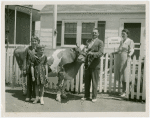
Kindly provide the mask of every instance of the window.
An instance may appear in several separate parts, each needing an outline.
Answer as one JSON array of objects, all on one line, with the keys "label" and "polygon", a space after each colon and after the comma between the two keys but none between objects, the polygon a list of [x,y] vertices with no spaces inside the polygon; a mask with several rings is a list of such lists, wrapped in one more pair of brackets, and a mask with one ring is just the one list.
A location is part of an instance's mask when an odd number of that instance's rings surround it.
[{"label": "window", "polygon": [[65,23],[64,26],[65,26],[64,33],[64,45],[75,45],[76,43],[77,35],[76,37],[77,33],[77,23]]},{"label": "window", "polygon": [[81,44],[86,44],[86,42],[88,39],[92,39],[92,34],[91,36],[92,31],[95,26],[95,23],[82,23],[82,32],[81,36],[82,34],[81,39]]},{"label": "window", "polygon": [[61,30],[60,39],[58,40],[61,40],[61,46],[64,47],[75,47],[76,43],[79,45],[84,44],[86,44],[86,42],[88,39],[92,39],[92,35],[91,35],[93,28],[98,28],[100,36],[99,38],[102,40],[106,39],[105,38],[105,21],[89,20],[65,20],[63,21],[62,22],[62,26],[60,32]]}]

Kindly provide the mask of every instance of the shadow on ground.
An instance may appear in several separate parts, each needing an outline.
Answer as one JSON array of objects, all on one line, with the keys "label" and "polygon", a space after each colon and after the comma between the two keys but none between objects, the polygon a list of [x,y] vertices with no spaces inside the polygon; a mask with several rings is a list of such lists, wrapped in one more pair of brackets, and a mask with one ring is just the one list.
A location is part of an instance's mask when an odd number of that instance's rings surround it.
[{"label": "shadow on ground", "polygon": [[[19,99],[17,100],[25,101],[26,96],[25,96],[22,94],[22,90],[10,89],[4,91],[7,93],[11,93],[13,97]],[[69,93],[67,95],[67,99],[63,99],[62,98],[61,103],[66,103],[71,100],[77,100],[81,99],[81,96],[75,94]],[[52,99],[56,100],[56,93],[48,92],[46,91],[44,94],[45,99],[46,97]]]}]

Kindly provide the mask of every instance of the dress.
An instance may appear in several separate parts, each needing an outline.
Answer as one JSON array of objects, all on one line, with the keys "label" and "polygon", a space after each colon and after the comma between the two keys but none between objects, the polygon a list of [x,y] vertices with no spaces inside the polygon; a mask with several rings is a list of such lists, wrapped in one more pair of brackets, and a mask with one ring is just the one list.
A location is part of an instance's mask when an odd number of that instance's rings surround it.
[{"label": "dress", "polygon": [[[33,59],[32,60],[32,64],[34,68],[35,83],[36,85],[45,84],[46,84],[46,75],[45,77],[46,73],[46,69],[45,66],[47,63],[47,56],[43,55],[41,57],[37,57]],[[37,56],[36,54],[35,56]]]},{"label": "dress", "polygon": [[128,38],[127,38],[125,42],[124,43],[122,39],[120,42],[119,51],[119,55],[118,56],[120,61],[119,65],[120,63],[119,68],[119,75],[120,81],[126,82],[126,81],[128,78],[128,74],[129,74],[131,73],[127,73],[131,71],[130,68],[131,67],[127,68],[127,64],[128,54],[130,53],[131,56],[134,52],[134,44],[133,40],[132,40]]}]

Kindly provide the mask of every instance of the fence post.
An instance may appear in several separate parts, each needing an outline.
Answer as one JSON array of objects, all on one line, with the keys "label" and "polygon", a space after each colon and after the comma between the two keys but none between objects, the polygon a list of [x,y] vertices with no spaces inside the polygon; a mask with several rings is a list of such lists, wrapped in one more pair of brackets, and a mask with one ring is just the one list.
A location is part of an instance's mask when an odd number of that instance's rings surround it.
[{"label": "fence post", "polygon": [[100,80],[99,85],[100,83],[99,92],[102,92],[102,86],[103,74],[103,62],[104,56],[101,57],[101,61],[100,74]]},{"label": "fence post", "polygon": [[117,65],[116,61],[117,57],[116,59],[117,55],[116,53],[114,56],[114,85],[113,92],[116,92],[116,73]]},{"label": "fence post", "polygon": [[137,88],[137,99],[139,99],[140,95],[140,86],[141,74],[141,56],[139,56],[138,69],[138,75]]},{"label": "fence post", "polygon": [[5,58],[6,62],[5,63],[5,79],[7,80],[5,80],[7,84],[9,82],[8,79],[9,81],[8,76],[8,69],[9,71],[8,65],[8,61],[9,55],[8,57],[9,53],[9,47],[7,51],[6,49]]},{"label": "fence post", "polygon": [[144,71],[143,76],[143,88],[142,91],[143,89],[142,94],[142,100],[145,100],[146,98],[146,57],[144,60],[144,69],[143,73]]},{"label": "fence post", "polygon": [[83,70],[84,64],[82,64],[80,68],[80,79],[79,77],[80,81],[80,90],[79,88],[80,92],[82,92],[83,86]]},{"label": "fence post", "polygon": [[75,92],[77,92],[78,94],[79,91],[79,71],[76,76],[76,82],[75,80],[76,84],[75,89],[76,87]]},{"label": "fence post", "polygon": [[112,54],[110,54],[110,64],[109,77],[109,94],[111,92],[112,82]]},{"label": "fence post", "polygon": [[126,87],[126,97],[128,100],[129,96],[129,83],[130,77],[131,71],[130,73],[131,69],[130,71],[131,62],[131,58],[128,58],[127,61],[127,74]]},{"label": "fence post", "polygon": [[108,62],[108,52],[105,57],[105,81],[104,88],[104,92],[107,92],[107,74]]},{"label": "fence post", "polygon": [[135,79],[135,72],[136,60],[136,56],[134,56],[133,59],[133,64],[132,77],[132,82],[131,95],[131,99],[134,99],[134,91]]}]

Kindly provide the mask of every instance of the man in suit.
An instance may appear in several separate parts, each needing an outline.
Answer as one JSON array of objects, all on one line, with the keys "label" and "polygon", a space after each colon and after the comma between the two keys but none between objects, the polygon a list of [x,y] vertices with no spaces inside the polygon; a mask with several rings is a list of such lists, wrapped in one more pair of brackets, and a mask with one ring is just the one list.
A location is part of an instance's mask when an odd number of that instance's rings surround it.
[{"label": "man in suit", "polygon": [[97,89],[99,76],[100,68],[100,58],[103,54],[103,41],[99,39],[98,40],[99,33],[97,28],[94,28],[92,34],[92,40],[87,42],[87,51],[88,53],[87,58],[85,64],[85,79],[84,77],[85,83],[85,91],[84,98],[81,99],[84,100],[89,100],[90,98],[90,91],[91,79],[92,81],[92,102],[96,102],[97,101],[96,97],[97,99]]}]

